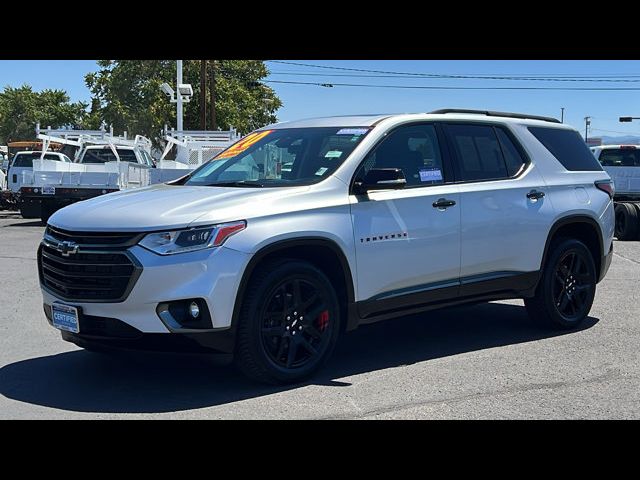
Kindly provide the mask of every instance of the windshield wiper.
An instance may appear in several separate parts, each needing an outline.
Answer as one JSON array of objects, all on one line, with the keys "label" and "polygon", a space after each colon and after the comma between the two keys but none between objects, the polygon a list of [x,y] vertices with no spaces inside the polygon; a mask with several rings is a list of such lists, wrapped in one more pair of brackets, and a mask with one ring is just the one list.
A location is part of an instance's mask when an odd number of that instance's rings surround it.
[{"label": "windshield wiper", "polygon": [[233,187],[245,187],[260,188],[265,186],[258,181],[252,180],[247,181],[246,179],[242,181],[224,182],[219,182],[215,183],[205,184],[205,186]]}]

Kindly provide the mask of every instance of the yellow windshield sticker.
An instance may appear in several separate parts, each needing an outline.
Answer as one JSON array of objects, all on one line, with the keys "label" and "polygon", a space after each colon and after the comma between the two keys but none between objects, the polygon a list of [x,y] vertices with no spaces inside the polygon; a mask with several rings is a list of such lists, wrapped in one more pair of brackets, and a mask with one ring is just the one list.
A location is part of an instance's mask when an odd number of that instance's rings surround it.
[{"label": "yellow windshield sticker", "polygon": [[235,156],[244,151],[257,142],[268,135],[274,131],[272,130],[263,131],[255,132],[250,134],[221,153],[215,158],[215,160],[227,158]]}]

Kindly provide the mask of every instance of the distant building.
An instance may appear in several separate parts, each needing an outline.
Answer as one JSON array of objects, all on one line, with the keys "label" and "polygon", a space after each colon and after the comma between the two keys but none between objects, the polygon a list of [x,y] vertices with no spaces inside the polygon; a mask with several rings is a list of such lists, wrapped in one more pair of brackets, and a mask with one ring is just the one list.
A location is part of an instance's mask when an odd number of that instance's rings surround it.
[{"label": "distant building", "polygon": [[598,137],[591,137],[593,138],[589,138],[586,140],[586,144],[590,147],[595,146],[599,146],[603,144],[602,138]]}]

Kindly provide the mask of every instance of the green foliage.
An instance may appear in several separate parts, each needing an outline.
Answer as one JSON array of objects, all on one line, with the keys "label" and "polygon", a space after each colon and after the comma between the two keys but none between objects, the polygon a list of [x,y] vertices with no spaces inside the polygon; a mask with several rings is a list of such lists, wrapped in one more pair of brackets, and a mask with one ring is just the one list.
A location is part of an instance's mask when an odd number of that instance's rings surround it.
[{"label": "green foliage", "polygon": [[65,91],[47,89],[40,92],[34,92],[30,86],[24,85],[17,88],[7,86],[0,94],[0,143],[5,144],[12,141],[35,140],[35,125],[38,121],[44,129],[48,126],[55,128],[71,127],[69,128],[83,127],[86,116],[87,104],[81,102],[71,103],[69,98]]},{"label": "green foliage", "polygon": [[[98,60],[99,71],[86,75],[85,81],[98,104],[94,106],[95,118],[100,118],[113,125],[115,132],[126,131],[147,136],[157,142],[164,124],[176,127],[176,111],[175,104],[170,103],[159,87],[164,81],[175,87],[176,64],[175,60]],[[217,127],[226,130],[232,126],[242,133],[246,133],[277,120],[275,113],[282,104],[272,89],[257,83],[269,73],[264,62],[247,60],[216,60],[207,62],[211,66],[215,65],[215,99]],[[190,102],[185,104],[184,129],[200,129],[200,60],[184,60],[183,81],[192,85],[195,93]],[[208,73],[206,98],[207,106],[207,127],[211,130],[210,95],[211,78]]]}]

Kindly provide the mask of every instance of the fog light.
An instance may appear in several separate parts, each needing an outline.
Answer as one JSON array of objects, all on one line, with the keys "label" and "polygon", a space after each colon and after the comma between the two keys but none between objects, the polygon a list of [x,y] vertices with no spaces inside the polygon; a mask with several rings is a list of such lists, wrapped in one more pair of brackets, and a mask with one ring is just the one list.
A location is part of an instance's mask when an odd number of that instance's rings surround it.
[{"label": "fog light", "polygon": [[197,319],[200,314],[200,310],[196,302],[191,302],[191,304],[189,306],[189,310],[191,317],[195,319],[196,317]]},{"label": "fog light", "polygon": [[34,188],[33,191],[34,193],[38,193],[39,189],[38,191],[38,188]]},{"label": "fog light", "polygon": [[103,189],[101,193],[104,194],[108,193],[107,192],[107,190]]}]

